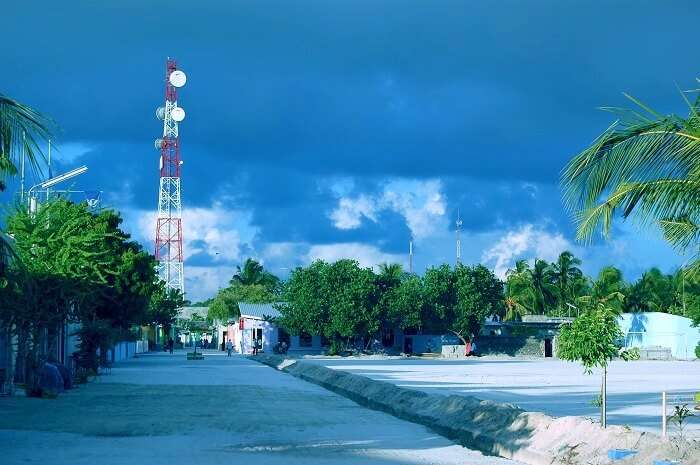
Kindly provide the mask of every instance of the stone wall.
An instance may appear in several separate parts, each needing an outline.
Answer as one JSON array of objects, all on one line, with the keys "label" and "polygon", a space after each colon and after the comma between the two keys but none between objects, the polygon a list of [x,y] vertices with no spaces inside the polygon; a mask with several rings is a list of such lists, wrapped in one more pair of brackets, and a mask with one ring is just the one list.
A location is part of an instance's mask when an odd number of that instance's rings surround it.
[{"label": "stone wall", "polygon": [[[490,336],[481,336],[476,339],[478,355],[503,355],[533,357],[545,357],[545,338],[535,337]],[[459,358],[464,357],[464,345],[442,345],[442,356],[446,358]],[[555,353],[555,348],[556,338],[552,338],[553,357]]]}]

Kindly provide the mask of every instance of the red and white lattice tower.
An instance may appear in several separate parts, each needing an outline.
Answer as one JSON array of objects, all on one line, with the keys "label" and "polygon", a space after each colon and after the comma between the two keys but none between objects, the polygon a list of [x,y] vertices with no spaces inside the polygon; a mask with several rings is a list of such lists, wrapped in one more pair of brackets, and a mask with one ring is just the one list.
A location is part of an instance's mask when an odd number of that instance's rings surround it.
[{"label": "red and white lattice tower", "polygon": [[180,144],[178,130],[178,123],[184,120],[185,112],[177,103],[177,89],[183,86],[186,81],[186,76],[182,71],[178,70],[176,62],[169,58],[166,63],[165,88],[165,106],[156,109],[156,116],[163,121],[163,136],[155,141],[156,148],[160,150],[160,179],[157,222],[156,226],[155,257],[158,262],[158,275],[165,283],[167,288],[178,289],[184,294],[183,248],[181,194],[180,177],[182,162],[180,158]]}]

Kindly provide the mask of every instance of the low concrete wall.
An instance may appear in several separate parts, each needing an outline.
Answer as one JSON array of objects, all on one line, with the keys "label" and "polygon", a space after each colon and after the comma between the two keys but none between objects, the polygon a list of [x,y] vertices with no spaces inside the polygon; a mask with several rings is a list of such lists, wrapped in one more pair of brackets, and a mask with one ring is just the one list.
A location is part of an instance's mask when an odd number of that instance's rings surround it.
[{"label": "low concrete wall", "polygon": [[683,459],[683,465],[700,465],[700,445],[689,445],[681,447],[661,441],[658,436],[627,430],[621,427],[609,427],[606,431],[591,421],[575,417],[552,418],[541,413],[527,412],[513,405],[481,400],[470,396],[429,394],[424,392],[398,387],[389,383],[346,372],[275,355],[258,355],[250,358],[340,394],[360,404],[425,426],[472,449],[534,465],[571,464],[608,464],[607,451],[614,448],[634,448],[640,452],[634,458],[625,460],[627,464],[650,464],[653,459]]}]

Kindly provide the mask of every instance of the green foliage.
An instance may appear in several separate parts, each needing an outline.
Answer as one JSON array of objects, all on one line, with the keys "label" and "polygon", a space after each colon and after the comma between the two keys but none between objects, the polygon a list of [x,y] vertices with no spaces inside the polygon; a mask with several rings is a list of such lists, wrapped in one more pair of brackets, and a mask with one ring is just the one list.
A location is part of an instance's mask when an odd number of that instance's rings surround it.
[{"label": "green foliage", "polygon": [[256,303],[270,303],[275,302],[279,299],[268,288],[260,284],[243,285],[235,282],[233,285],[219,291],[208,306],[208,313],[207,318],[212,321],[218,321],[225,322],[231,319],[237,319],[240,315],[240,311],[238,306],[238,302]]},{"label": "green foliage", "polygon": [[501,313],[503,300],[503,283],[488,269],[482,265],[470,266],[458,266],[455,271],[456,304],[454,311],[454,319],[451,323],[449,329],[461,337],[478,334],[481,325],[485,318],[490,315]]},{"label": "green foliage", "polygon": [[183,307],[185,303],[181,292],[177,289],[167,289],[162,281],[160,281],[151,296],[150,301],[143,323],[159,325],[164,327],[167,333],[169,329],[175,322],[178,315],[179,309]]},{"label": "green foliage", "polygon": [[564,169],[562,177],[565,204],[577,221],[577,238],[588,242],[597,231],[608,237],[614,217],[635,218],[641,225],[658,225],[669,243],[681,251],[690,250],[694,255],[690,268],[696,273],[700,268],[697,245],[699,236],[700,188],[700,98],[691,103],[681,92],[689,107],[689,113],[686,119],[673,114],[661,115],[632,97],[627,96],[636,106],[635,110],[605,108],[616,114],[618,120],[597,138],[592,145],[573,158]]},{"label": "green foliage", "polygon": [[260,285],[265,287],[270,293],[278,293],[279,291],[280,281],[278,277],[264,269],[262,265],[257,261],[251,258],[247,258],[244,263],[243,267],[237,266],[237,270],[230,282],[230,286],[241,285]]},{"label": "green foliage", "polygon": [[678,429],[679,436],[682,440],[684,433],[684,429],[687,422],[689,418],[695,416],[691,409],[686,404],[674,406],[674,413],[668,417],[668,421],[675,425]]},{"label": "green foliage", "polygon": [[593,368],[606,368],[609,362],[618,355],[618,342],[623,336],[618,324],[616,312],[600,303],[596,308],[586,311],[575,319],[573,323],[562,326],[558,341],[558,357],[564,360],[581,362],[586,373],[591,373]]},{"label": "green foliage", "polygon": [[700,359],[700,344],[698,344],[695,349],[695,354],[696,358]]},{"label": "green foliage", "polygon": [[448,265],[444,264],[438,267],[432,267],[426,270],[423,279],[423,301],[424,305],[421,319],[425,333],[438,333],[446,331],[450,324],[454,316],[454,308],[456,301],[456,295],[454,274]]},{"label": "green foliage", "polygon": [[625,361],[632,361],[639,360],[641,356],[640,351],[638,347],[631,347],[633,348],[629,348],[621,350],[619,356]]}]

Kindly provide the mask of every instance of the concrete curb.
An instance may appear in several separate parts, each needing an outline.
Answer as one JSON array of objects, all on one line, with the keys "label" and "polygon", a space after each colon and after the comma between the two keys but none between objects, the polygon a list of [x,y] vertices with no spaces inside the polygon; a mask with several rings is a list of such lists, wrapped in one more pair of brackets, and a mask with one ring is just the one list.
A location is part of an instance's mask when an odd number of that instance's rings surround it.
[{"label": "concrete curb", "polygon": [[621,427],[611,427],[602,431],[597,423],[575,417],[554,418],[537,412],[527,412],[513,405],[481,400],[471,396],[429,394],[424,392],[398,387],[393,384],[276,355],[257,355],[248,358],[323,387],[363,405],[427,427],[467,447],[488,454],[520,461],[532,465],[548,465],[564,463],[610,464],[607,454],[608,449],[635,449],[640,452],[634,458],[626,459],[625,464],[651,464],[651,459],[672,458],[685,458],[683,465],[700,465],[700,446],[684,453],[653,434],[630,431]]}]

